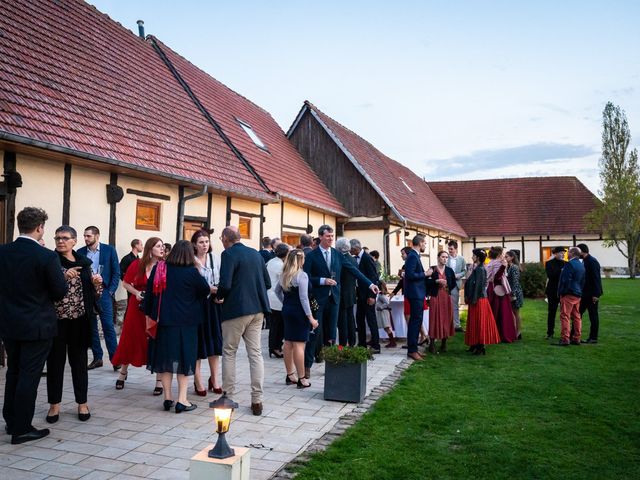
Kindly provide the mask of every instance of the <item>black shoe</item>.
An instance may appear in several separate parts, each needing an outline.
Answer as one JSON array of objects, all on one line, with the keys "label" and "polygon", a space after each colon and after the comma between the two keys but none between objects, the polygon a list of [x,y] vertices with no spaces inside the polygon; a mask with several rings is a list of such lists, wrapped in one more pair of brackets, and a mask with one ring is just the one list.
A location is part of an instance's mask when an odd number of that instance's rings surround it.
[{"label": "black shoe", "polygon": [[381,352],[380,348],[369,347],[369,350],[374,354],[380,354]]},{"label": "black shoe", "polygon": [[121,365],[113,365],[113,370],[114,372],[118,371],[121,367]]},{"label": "black shoe", "polygon": [[567,341],[568,342],[563,342],[562,340],[557,344],[553,344],[560,347],[567,347],[571,344]]},{"label": "black shoe", "polygon": [[461,327],[456,327],[455,330],[455,332],[459,332],[463,333],[465,332],[463,328]]},{"label": "black shoe", "polygon": [[278,358],[283,358],[283,353],[278,351],[274,349],[269,349],[269,357],[271,358],[275,358],[280,359]]},{"label": "black shoe", "polygon": [[50,415],[52,416],[47,415],[45,418],[46,422],[50,424],[52,424],[56,423],[59,419],[59,414],[55,414],[57,415]]},{"label": "black shoe", "polygon": [[103,367],[103,360],[101,359],[94,359],[87,367],[88,370],[99,368]]},{"label": "black shoe", "polygon": [[598,343],[597,339],[589,339],[585,340],[581,340],[580,344],[581,343],[588,344],[596,344]]},{"label": "black shoe", "polygon": [[288,385],[296,384],[296,381],[291,380],[291,376],[296,374],[295,373],[294,371],[293,373],[286,374],[286,378],[285,382],[287,386]]},{"label": "black shoe", "polygon": [[408,349],[408,345],[402,345],[401,348],[404,349]]},{"label": "black shoe", "polygon": [[185,405],[179,402],[178,401],[175,405],[175,413],[180,413],[186,411],[191,411],[196,409],[197,405],[196,404],[192,404],[188,406]]},{"label": "black shoe", "polygon": [[306,384],[302,382],[302,379],[298,379],[297,383],[297,387],[298,389],[302,389],[307,388],[311,386],[310,382],[306,381],[308,382]]},{"label": "black shoe", "polygon": [[575,341],[573,340],[569,342],[571,343],[569,344],[579,346],[581,345],[581,342],[579,341]]},{"label": "black shoe", "polygon": [[34,428],[34,429],[27,433],[20,435],[12,435],[11,444],[15,445],[44,438],[45,436],[49,435],[50,431],[49,429],[41,429],[39,430]]},{"label": "black shoe", "polygon": [[91,417],[91,413],[88,411],[85,413],[78,412],[78,419],[83,422],[84,422],[90,419]]},{"label": "black shoe", "polygon": [[554,335],[552,334],[547,334],[545,337],[546,340],[552,339]]},{"label": "black shoe", "polygon": [[169,411],[173,406],[174,405],[174,401],[172,400],[164,400],[163,405],[163,407],[165,411]]}]

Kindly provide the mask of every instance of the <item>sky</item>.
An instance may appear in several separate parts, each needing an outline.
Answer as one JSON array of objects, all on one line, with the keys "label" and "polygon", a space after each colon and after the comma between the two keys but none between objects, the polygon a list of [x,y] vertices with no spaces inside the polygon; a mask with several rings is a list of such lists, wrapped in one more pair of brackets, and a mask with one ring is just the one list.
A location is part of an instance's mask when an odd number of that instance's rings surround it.
[{"label": "sky", "polygon": [[625,110],[633,138],[632,147],[640,144],[640,1],[431,1],[299,1],[89,0],[91,4],[137,34],[137,19],[145,20],[145,32],[155,36],[203,70],[271,113],[286,132],[306,99],[321,110],[427,180],[453,180],[560,175],[575,175],[596,195],[600,187],[598,164],[601,149],[602,111],[608,100]]}]

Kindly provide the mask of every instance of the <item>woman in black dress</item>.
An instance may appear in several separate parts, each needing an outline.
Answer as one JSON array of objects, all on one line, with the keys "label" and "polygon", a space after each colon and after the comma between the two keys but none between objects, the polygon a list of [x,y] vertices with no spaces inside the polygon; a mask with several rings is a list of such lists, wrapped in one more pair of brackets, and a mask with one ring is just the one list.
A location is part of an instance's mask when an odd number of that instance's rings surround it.
[{"label": "woman in black dress", "polygon": [[[309,292],[310,286],[308,276],[302,269],[305,258],[303,251],[295,248],[288,253],[280,279],[276,287],[275,293],[283,303],[282,312],[284,327],[284,360],[287,374],[286,379],[286,384],[297,384],[297,388],[306,388],[312,385],[305,377],[304,356],[305,343],[309,340],[309,331],[318,327],[318,321],[313,318],[309,298]],[[294,376],[297,370],[297,378]]]}]

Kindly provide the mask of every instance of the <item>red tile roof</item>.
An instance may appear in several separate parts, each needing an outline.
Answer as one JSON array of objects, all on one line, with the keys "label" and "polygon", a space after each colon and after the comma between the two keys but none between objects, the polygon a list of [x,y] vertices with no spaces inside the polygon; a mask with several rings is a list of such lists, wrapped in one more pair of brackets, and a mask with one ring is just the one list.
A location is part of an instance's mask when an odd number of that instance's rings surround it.
[{"label": "red tile roof", "polygon": [[271,198],[220,137],[213,130],[149,43],[139,38],[86,3],[76,0],[14,0],[2,3],[0,18],[0,138],[18,141],[35,141],[42,145],[60,147],[104,161],[211,186],[216,189],[267,200]]},{"label": "red tile roof", "polygon": [[[306,101],[298,117],[299,119],[305,113],[305,109],[309,109],[316,118],[320,120],[331,136],[341,144],[343,150],[352,161],[356,163],[356,168],[364,172],[367,179],[372,186],[381,196],[390,208],[410,223],[436,229],[466,237],[465,231],[447,210],[431,190],[426,182],[406,167],[383,154],[368,142],[321,111],[311,103]],[[290,132],[295,128],[295,122]]]},{"label": "red tile roof", "polygon": [[[235,92],[191,63],[158,40],[150,37],[157,44],[200,102],[219,125],[230,140],[270,189],[282,197],[342,216],[349,216],[343,206],[338,202],[311,168],[304,160],[269,113],[244,97]],[[249,125],[266,147],[267,151],[256,146],[240,125],[239,120]]]},{"label": "red tile roof", "polygon": [[531,177],[482,180],[429,182],[429,186],[464,228],[469,236],[548,235],[594,233],[587,230],[582,218],[596,206],[598,199],[575,177]]}]

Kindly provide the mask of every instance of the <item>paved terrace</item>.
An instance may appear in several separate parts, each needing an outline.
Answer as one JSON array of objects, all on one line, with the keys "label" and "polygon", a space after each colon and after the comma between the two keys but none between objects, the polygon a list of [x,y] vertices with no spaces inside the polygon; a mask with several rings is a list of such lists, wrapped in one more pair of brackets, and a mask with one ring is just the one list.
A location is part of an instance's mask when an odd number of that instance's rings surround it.
[{"label": "paved terrace", "polygon": [[[52,426],[43,421],[48,409],[45,377],[41,380],[34,422],[37,428],[49,427],[52,433],[44,439],[20,445],[11,445],[9,435],[0,435],[0,478],[4,480],[21,479],[149,479],[189,479],[189,459],[200,450],[215,442],[217,437],[213,423],[213,412],[207,404],[219,396],[211,393],[204,397],[195,396],[191,385],[189,399],[198,405],[196,411],[178,414],[162,411],[162,397],[153,397],[154,377],[143,368],[130,368],[124,391],[115,391],[117,375],[106,361],[105,367],[89,371],[89,404],[92,416],[88,422],[79,422],[73,395],[70,372],[67,368],[60,420]],[[282,360],[265,358],[264,411],[262,416],[252,416],[250,409],[248,361],[242,343],[238,357],[239,392],[234,399],[241,405],[234,414],[228,440],[231,446],[251,446],[251,480],[267,479],[333,427],[341,416],[352,411],[358,405],[323,401],[324,363],[312,369],[311,387],[303,390],[285,384],[285,368]],[[406,349],[384,349],[368,366],[367,394],[382,382],[406,356]],[[0,390],[4,391],[5,369],[0,368]],[[262,334],[263,352],[267,352],[267,331]],[[203,377],[208,367],[203,364]],[[174,395],[178,389],[174,382]]]}]

